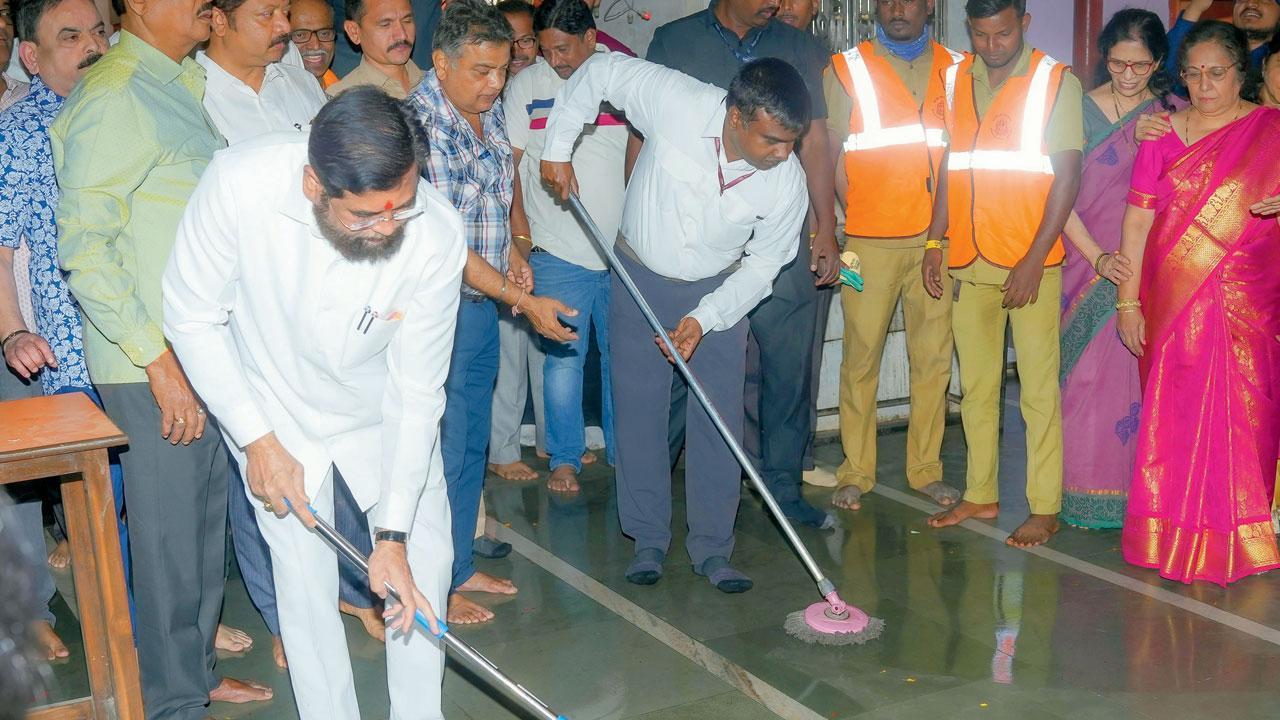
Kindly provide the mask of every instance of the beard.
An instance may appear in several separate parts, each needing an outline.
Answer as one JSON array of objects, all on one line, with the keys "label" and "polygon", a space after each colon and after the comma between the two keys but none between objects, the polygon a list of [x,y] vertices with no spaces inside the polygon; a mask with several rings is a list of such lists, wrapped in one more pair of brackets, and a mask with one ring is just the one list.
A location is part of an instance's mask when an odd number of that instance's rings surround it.
[{"label": "beard", "polygon": [[376,263],[389,259],[397,254],[403,242],[405,228],[402,223],[393,233],[386,235],[371,235],[355,234],[328,218],[329,199],[325,197],[319,205],[313,205],[313,213],[320,232],[334,249],[346,260],[353,263]]}]

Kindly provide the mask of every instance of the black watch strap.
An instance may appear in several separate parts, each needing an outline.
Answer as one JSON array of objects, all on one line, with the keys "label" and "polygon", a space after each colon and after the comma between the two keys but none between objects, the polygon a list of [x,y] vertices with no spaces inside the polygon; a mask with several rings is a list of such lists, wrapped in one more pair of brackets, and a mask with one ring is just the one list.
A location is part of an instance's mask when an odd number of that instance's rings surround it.
[{"label": "black watch strap", "polygon": [[407,532],[378,529],[374,535],[375,541],[388,541],[403,544],[407,544]]}]

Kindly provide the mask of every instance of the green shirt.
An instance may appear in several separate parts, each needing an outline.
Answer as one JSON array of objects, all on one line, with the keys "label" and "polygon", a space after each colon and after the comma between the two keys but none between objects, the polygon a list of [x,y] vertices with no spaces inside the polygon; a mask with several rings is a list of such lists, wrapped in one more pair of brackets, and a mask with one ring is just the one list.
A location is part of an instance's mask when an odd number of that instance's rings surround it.
[{"label": "green shirt", "polygon": [[84,342],[91,379],[96,383],[134,383],[148,380],[143,369],[167,349],[161,328],[161,279],[186,202],[213,153],[226,145],[202,106],[205,83],[204,69],[188,57],[179,64],[129,32],[122,32],[120,42],[89,70],[67,100],[50,131],[55,167],[61,193],[57,211],[60,262],[85,316]]}]

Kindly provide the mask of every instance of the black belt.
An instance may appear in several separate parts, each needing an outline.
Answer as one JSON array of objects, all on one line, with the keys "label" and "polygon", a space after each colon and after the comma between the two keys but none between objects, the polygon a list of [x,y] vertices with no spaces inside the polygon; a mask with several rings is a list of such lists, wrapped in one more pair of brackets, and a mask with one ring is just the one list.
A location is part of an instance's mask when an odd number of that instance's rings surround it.
[{"label": "black belt", "polygon": [[549,251],[542,247],[536,245],[531,247],[530,252],[531,254],[536,253],[548,253]]},{"label": "black belt", "polygon": [[467,292],[463,291],[460,295],[460,299],[464,302],[477,303],[489,302],[490,298],[482,294]]}]

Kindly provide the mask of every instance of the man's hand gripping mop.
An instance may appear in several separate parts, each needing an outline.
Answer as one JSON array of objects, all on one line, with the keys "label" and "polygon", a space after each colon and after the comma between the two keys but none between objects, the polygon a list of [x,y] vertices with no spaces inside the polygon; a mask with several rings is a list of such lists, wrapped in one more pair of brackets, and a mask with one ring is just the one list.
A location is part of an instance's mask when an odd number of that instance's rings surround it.
[{"label": "man's hand gripping mop", "polygon": [[[664,343],[677,369],[686,380],[689,390],[699,401],[739,462],[793,549],[815,582],[824,600],[787,616],[783,627],[788,633],[804,641],[831,645],[862,644],[879,636],[884,626],[883,622],[844,602],[832,582],[824,575],[765,485],[760,475],[680,354],[650,306],[619,262],[612,243],[607,242],[576,194],[570,194],[567,203],[608,260],[610,265],[639,307],[651,328]],[[841,271],[842,281],[860,291],[863,279],[855,271],[847,268]]]},{"label": "man's hand gripping mop", "polygon": [[[426,634],[435,636],[470,668],[486,678],[491,683],[501,689],[540,720],[567,720],[566,716],[556,713],[532,693],[508,677],[489,660],[471,646],[454,635],[441,617],[437,618],[438,634],[432,631],[425,615],[420,610],[415,612],[415,624]],[[346,558],[367,576],[369,571],[368,559],[329,524],[320,518],[315,509],[309,507],[316,522],[314,531],[341,556]],[[400,594],[389,582],[385,586],[390,600],[402,605]],[[286,499],[290,512],[294,511],[292,504]]]}]

